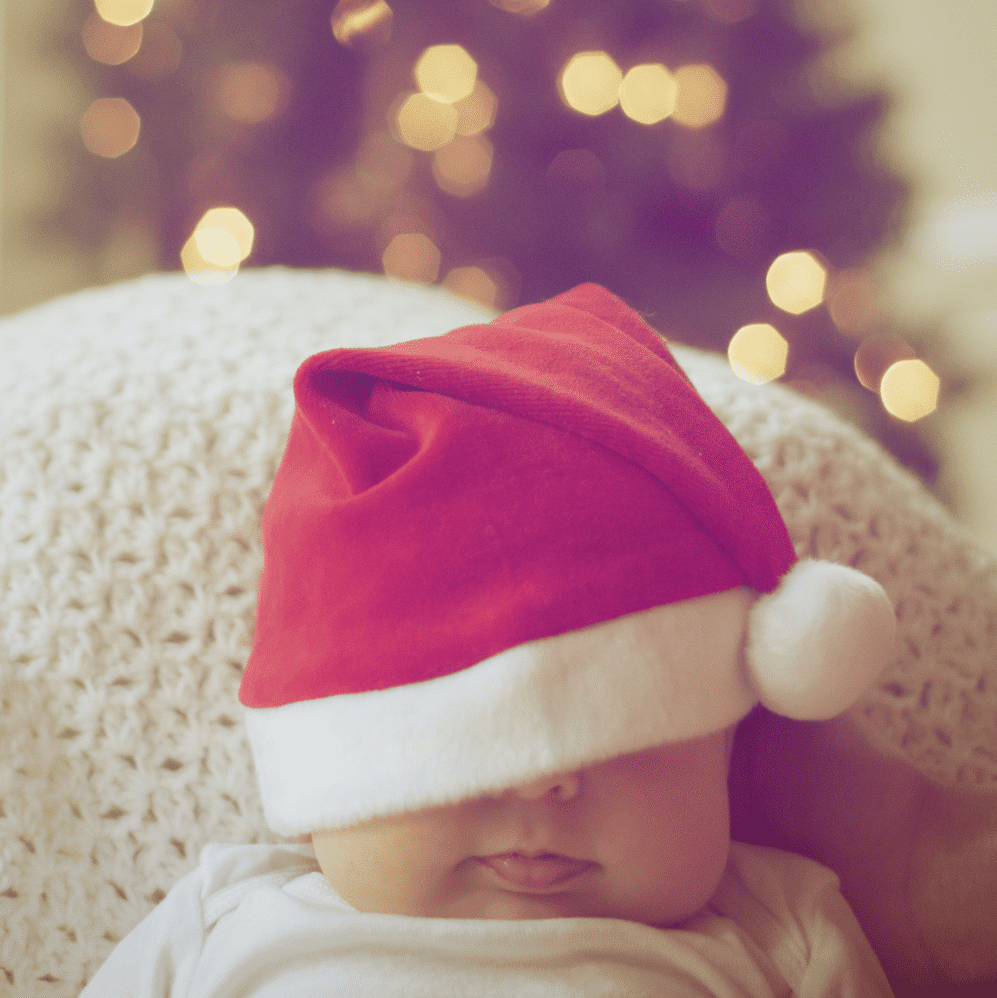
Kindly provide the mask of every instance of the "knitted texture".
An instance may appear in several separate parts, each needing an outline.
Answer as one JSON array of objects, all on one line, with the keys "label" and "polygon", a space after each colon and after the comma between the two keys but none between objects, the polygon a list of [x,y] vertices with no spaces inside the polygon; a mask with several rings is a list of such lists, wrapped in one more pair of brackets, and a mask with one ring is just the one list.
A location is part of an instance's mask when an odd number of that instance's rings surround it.
[{"label": "knitted texture", "polygon": [[[479,311],[438,291],[398,285],[372,276],[277,270],[245,272],[221,288],[202,288],[180,275],[164,275],[66,297],[0,323],[0,864],[0,994],[74,996],[114,946],[194,863],[203,843],[274,841],[263,820],[236,693],[251,643],[256,590],[262,565],[260,517],[293,414],[292,375],[305,356],[330,347],[372,345],[436,334],[482,318]],[[921,485],[855,429],[784,387],[746,385],[718,358],[678,347],[676,357],[767,478],[799,553],[852,564],[880,580],[894,601],[902,631],[897,660],[852,712],[876,742],[940,783],[997,792],[997,564],[979,550]]]}]

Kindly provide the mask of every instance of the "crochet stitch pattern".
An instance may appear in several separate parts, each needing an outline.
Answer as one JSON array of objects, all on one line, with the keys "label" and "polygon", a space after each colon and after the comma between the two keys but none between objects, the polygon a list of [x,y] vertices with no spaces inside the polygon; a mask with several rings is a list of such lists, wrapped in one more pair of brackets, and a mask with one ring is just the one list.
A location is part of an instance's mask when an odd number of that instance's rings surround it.
[{"label": "crochet stitch pattern", "polygon": [[[260,515],[287,436],[293,405],[290,380],[301,361],[316,351],[430,336],[484,318],[477,309],[438,290],[401,285],[368,275],[274,269],[244,272],[222,288],[200,288],[181,274],[161,275],[69,296],[0,322],[0,745],[0,993],[62,997],[76,994],[120,940],[193,865],[204,842],[276,842],[263,821],[236,692],[250,645],[261,560]],[[878,579],[894,601],[902,633],[897,658],[852,714],[886,754],[900,755],[937,783],[997,791],[997,561],[979,550],[939,503],[875,444],[842,420],[781,385],[750,386],[736,378],[724,359],[676,346],[676,358],[766,476],[799,553],[851,564]]]}]

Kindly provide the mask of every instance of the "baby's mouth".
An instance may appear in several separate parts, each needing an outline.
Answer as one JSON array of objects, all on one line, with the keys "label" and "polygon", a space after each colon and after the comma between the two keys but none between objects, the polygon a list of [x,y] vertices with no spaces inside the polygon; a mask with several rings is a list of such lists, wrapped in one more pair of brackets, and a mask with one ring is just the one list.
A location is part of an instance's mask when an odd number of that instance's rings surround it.
[{"label": "baby's mouth", "polygon": [[596,863],[551,853],[526,854],[511,852],[476,858],[478,862],[490,870],[506,885],[520,891],[543,892],[560,887],[596,867]]}]

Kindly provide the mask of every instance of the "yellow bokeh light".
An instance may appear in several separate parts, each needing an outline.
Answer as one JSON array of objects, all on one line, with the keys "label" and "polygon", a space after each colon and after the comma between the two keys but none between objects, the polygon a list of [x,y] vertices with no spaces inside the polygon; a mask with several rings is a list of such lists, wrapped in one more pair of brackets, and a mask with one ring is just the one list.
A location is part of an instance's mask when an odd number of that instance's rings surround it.
[{"label": "yellow bokeh light", "polygon": [[728,358],[732,368],[739,377],[748,382],[759,384],[779,378],[785,373],[789,344],[773,326],[763,323],[746,325],[737,331],[728,346]]},{"label": "yellow bokeh light", "polygon": [[397,234],[388,244],[382,254],[382,264],[385,274],[390,278],[401,281],[429,284],[434,283],[438,276],[441,257],[438,249],[430,237],[420,232]]},{"label": "yellow bokeh light", "polygon": [[878,392],[885,371],[897,361],[913,359],[916,355],[912,347],[900,337],[886,332],[866,337],[856,350],[853,361],[856,375],[861,384],[871,391]]},{"label": "yellow bokeh light", "polygon": [[126,27],[137,23],[147,17],[153,7],[154,0],[95,0],[95,7],[99,15],[110,24]]},{"label": "yellow bokeh light", "polygon": [[492,165],[493,147],[485,136],[457,137],[450,143],[434,153],[432,166],[434,177],[441,190],[459,197],[467,197],[479,192],[487,186]]},{"label": "yellow bokeh light", "polygon": [[469,96],[473,91],[477,76],[477,64],[464,48],[457,44],[433,45],[425,50],[416,63],[414,70],[415,79],[423,93],[440,101],[452,104]]},{"label": "yellow bokeh light", "polygon": [[456,130],[458,135],[469,136],[476,135],[489,129],[494,123],[497,106],[497,99],[489,87],[479,79],[475,83],[472,93],[453,104],[458,116]]},{"label": "yellow bokeh light", "polygon": [[476,261],[473,265],[457,267],[448,272],[442,283],[451,293],[477,303],[485,308],[496,311],[507,310],[516,304],[521,279],[516,269],[506,258],[491,257]]},{"label": "yellow bokeh light", "polygon": [[571,108],[581,113],[592,116],[600,115],[612,109],[618,103],[623,74],[615,62],[606,52],[579,52],[569,60],[562,71],[559,82],[562,99]]},{"label": "yellow bokeh light", "polygon": [[199,255],[209,264],[220,269],[227,269],[238,266],[242,259],[241,249],[235,237],[226,229],[218,227],[206,227],[200,226],[195,230],[194,238]]},{"label": "yellow bokeh light", "polygon": [[456,133],[458,114],[453,105],[438,100],[424,93],[414,93],[403,99],[394,116],[394,124],[401,141],[412,148],[424,151],[434,151],[443,147],[453,139]]},{"label": "yellow bokeh light", "polygon": [[81,31],[82,42],[87,53],[94,61],[107,65],[120,65],[133,57],[139,50],[142,43],[143,29],[141,23],[123,27],[109,23],[95,13],[88,18]]},{"label": "yellow bokeh light", "polygon": [[195,232],[187,241],[181,251],[181,261],[184,271],[192,281],[207,286],[223,284],[235,277],[239,269],[238,264],[228,267],[220,267],[206,259],[201,254]]},{"label": "yellow bokeh light", "polygon": [[792,314],[800,314],[819,305],[823,300],[827,276],[826,268],[810,253],[802,250],[782,254],[773,261],[766,275],[766,286],[771,301],[779,308]]},{"label": "yellow bokeh light", "polygon": [[452,294],[476,302],[489,309],[498,309],[500,299],[500,289],[498,281],[483,268],[475,265],[455,268],[448,272],[442,283]]},{"label": "yellow bokeh light", "polygon": [[705,64],[694,64],[679,67],[674,74],[678,89],[672,120],[687,127],[698,128],[708,126],[721,118],[725,110],[727,94],[727,84],[712,66]]},{"label": "yellow bokeh light", "polygon": [[217,98],[222,109],[231,119],[248,124],[257,124],[274,117],[287,107],[291,87],[289,79],[281,68],[275,64],[245,60],[228,63],[221,68],[218,85]]},{"label": "yellow bokeh light", "polygon": [[83,143],[90,152],[106,158],[117,158],[134,147],[138,139],[141,125],[140,117],[128,101],[122,98],[102,98],[93,102],[81,118],[80,127]]},{"label": "yellow bokeh light", "polygon": [[216,207],[207,211],[198,223],[196,230],[216,229],[226,232],[234,242],[238,251],[238,256],[236,262],[240,262],[249,256],[252,250],[254,238],[254,228],[252,224],[242,211],[233,207]]},{"label": "yellow bokeh light", "polygon": [[549,4],[551,0],[490,0],[492,5],[504,11],[522,16],[529,17],[546,8]]},{"label": "yellow bokeh light", "polygon": [[679,83],[666,67],[660,64],[644,64],[633,67],[624,77],[619,89],[619,96],[621,107],[625,114],[633,120],[646,125],[653,125],[667,118],[675,109]]},{"label": "yellow bokeh light", "polygon": [[937,409],[940,387],[940,378],[920,359],[905,359],[892,364],[885,372],[879,386],[880,396],[884,407],[892,415],[906,422],[914,422],[927,416]]},{"label": "yellow bokeh light", "polygon": [[251,253],[255,231],[248,218],[239,210],[233,207],[217,207],[209,210],[204,214],[181,251],[181,260],[184,270],[190,279],[203,285],[217,285],[231,280],[238,272],[240,263]]},{"label": "yellow bokeh light", "polygon": [[336,6],[331,17],[331,27],[336,40],[345,46],[356,48],[385,44],[390,38],[393,20],[393,13],[389,5],[383,0],[341,0]]}]

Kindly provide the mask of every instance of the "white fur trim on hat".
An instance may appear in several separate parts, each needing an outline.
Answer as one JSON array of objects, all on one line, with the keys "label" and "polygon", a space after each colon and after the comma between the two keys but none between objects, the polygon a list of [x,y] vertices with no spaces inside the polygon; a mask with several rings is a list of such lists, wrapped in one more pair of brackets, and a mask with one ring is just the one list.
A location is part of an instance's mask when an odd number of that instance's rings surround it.
[{"label": "white fur trim on hat", "polygon": [[703,736],[735,724],[758,702],[744,672],[742,648],[752,594],[746,587],[665,605],[570,632],[517,646],[458,672],[424,682],[245,711],[266,818],[277,833],[292,835],[361,822],[373,817],[456,802],[658,744]]},{"label": "white fur trim on hat", "polygon": [[821,720],[835,717],[852,705],[889,662],[894,652],[896,620],[890,600],[877,582],[853,568],[828,562],[803,559],[787,573],[774,591],[759,598],[750,615],[745,655],[748,669],[763,705],[774,712],[799,720]]}]

